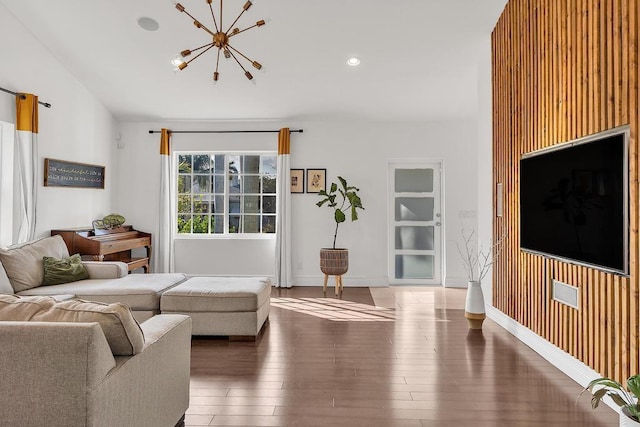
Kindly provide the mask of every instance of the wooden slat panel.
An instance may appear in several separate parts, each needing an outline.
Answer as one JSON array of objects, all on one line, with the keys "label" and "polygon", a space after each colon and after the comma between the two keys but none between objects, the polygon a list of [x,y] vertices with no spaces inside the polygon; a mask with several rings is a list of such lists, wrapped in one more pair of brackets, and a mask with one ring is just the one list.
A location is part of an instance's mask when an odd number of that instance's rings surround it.
[{"label": "wooden slat panel", "polygon": [[[504,215],[494,221],[494,238],[502,235],[506,227],[508,235],[503,253],[494,270],[494,306],[599,372],[622,381],[639,370],[640,300],[639,292],[638,233],[639,210],[638,197],[638,46],[639,0],[509,0],[492,34],[494,162],[494,183],[504,184]],[[629,123],[631,130],[629,153],[630,247],[629,255],[630,277],[623,277],[532,255],[519,251],[519,161],[522,154],[614,127]],[[577,286],[580,292],[580,309],[576,310],[553,301],[551,295],[553,278]]]}]

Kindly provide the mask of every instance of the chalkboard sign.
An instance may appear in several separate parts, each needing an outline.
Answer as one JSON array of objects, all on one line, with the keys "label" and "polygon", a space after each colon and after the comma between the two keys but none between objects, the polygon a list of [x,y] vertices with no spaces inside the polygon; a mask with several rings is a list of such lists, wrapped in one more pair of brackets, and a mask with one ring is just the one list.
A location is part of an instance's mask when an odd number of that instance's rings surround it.
[{"label": "chalkboard sign", "polygon": [[77,187],[88,188],[99,188],[104,189],[105,167],[96,165],[85,164],[45,158],[44,185],[49,186]]}]

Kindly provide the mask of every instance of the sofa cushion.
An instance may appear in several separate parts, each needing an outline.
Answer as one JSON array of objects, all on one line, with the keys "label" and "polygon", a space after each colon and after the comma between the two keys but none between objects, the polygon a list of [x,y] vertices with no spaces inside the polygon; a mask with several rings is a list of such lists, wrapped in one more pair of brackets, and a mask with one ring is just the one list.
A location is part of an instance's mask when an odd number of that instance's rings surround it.
[{"label": "sofa cushion", "polygon": [[15,292],[18,292],[41,286],[43,278],[43,257],[47,256],[58,258],[68,257],[69,255],[66,245],[61,236],[57,235],[44,238],[7,249],[0,250],[0,259],[6,271],[8,277]]},{"label": "sofa cushion", "polygon": [[0,264],[0,294],[13,294],[14,292],[8,277],[1,263]]},{"label": "sofa cushion", "polygon": [[186,280],[186,275],[179,273],[163,273],[161,274],[130,274],[125,277],[117,279],[103,279],[97,280],[91,279],[75,282],[51,286],[45,286],[31,289],[18,293],[22,295],[40,295],[73,294],[82,299],[106,303],[119,302],[127,303],[133,311],[160,311],[160,297],[164,291]]},{"label": "sofa cushion", "polygon": [[0,295],[0,321],[30,321],[36,315],[46,311],[55,305],[56,301],[51,297],[35,296],[23,297],[15,295]]},{"label": "sofa cushion", "polygon": [[89,278],[88,272],[82,264],[82,260],[79,254],[74,254],[74,255],[60,259],[52,257],[43,256],[43,280],[42,285],[53,285],[73,282]]},{"label": "sofa cushion", "polygon": [[79,300],[70,300],[57,303],[47,310],[32,316],[34,321],[99,323],[104,333],[113,355],[125,356],[138,354],[142,351],[144,344],[144,338],[142,330],[134,318],[128,306],[121,303],[105,304]]}]

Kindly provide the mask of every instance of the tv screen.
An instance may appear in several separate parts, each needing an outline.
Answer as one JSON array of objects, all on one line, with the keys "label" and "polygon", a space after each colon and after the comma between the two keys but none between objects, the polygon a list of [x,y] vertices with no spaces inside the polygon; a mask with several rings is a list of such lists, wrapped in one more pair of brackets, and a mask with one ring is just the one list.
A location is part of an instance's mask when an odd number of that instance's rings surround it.
[{"label": "tv screen", "polygon": [[538,151],[523,155],[520,161],[520,243],[523,250],[620,274],[628,275],[628,149],[629,127],[625,126]]}]

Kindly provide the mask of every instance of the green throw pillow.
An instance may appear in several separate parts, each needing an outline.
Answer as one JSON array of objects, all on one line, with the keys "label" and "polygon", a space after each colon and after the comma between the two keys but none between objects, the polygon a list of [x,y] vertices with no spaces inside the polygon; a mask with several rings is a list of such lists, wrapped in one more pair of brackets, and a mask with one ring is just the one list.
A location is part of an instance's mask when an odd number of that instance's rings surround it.
[{"label": "green throw pillow", "polygon": [[44,271],[44,275],[42,285],[53,285],[67,283],[90,278],[89,277],[88,273],[82,264],[80,254],[74,254],[74,255],[60,259],[52,257],[43,257]]}]

